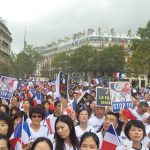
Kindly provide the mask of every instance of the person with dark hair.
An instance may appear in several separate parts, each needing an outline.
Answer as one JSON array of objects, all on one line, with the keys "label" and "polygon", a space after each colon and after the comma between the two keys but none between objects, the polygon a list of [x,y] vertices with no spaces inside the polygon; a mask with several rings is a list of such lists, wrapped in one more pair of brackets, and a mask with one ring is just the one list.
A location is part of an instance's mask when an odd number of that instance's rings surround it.
[{"label": "person with dark hair", "polygon": [[24,99],[22,105],[23,110],[27,115],[28,116],[29,116],[29,112],[32,105],[32,104],[31,100],[28,99]]},{"label": "person with dark hair", "polygon": [[97,135],[95,133],[91,132],[85,132],[82,136],[80,142],[80,150],[99,150],[99,139]]},{"label": "person with dark hair", "polygon": [[10,114],[12,118],[13,118],[15,114],[19,111],[21,110],[16,106],[13,106],[10,110]]},{"label": "person with dark hair", "polygon": [[14,115],[13,119],[14,125],[14,129],[15,129],[21,120],[23,118],[24,118],[24,122],[26,122],[27,116],[27,114],[23,111],[19,111]]},{"label": "person with dark hair", "polygon": [[77,137],[75,131],[74,125],[72,120],[69,116],[65,115],[61,115],[63,116],[59,116],[56,120],[55,125],[55,137],[54,150],[78,150],[79,148],[79,142]]},{"label": "person with dark hair", "polygon": [[31,149],[32,150],[53,150],[53,146],[51,141],[47,138],[43,137],[40,137],[38,138],[34,141],[32,146]]},{"label": "person with dark hair", "polygon": [[6,113],[0,112],[0,134],[6,135],[9,139],[10,137],[13,132],[14,127],[13,122],[13,121],[10,115]]},{"label": "person with dark hair", "polygon": [[89,119],[88,124],[89,122],[89,126],[90,125],[94,128],[96,132],[99,130],[102,125],[104,121],[105,116],[104,118],[105,112],[105,107],[95,106],[94,112],[95,110],[95,116]]},{"label": "person with dark hair", "polygon": [[88,121],[89,117],[88,112],[86,108],[82,108],[80,109],[79,110],[79,111],[77,115],[77,118],[79,122],[79,126],[78,124],[75,128],[76,134],[80,142],[80,139],[82,135],[84,132],[89,132],[87,131],[95,133],[97,132],[95,130],[92,126],[88,125]]},{"label": "person with dark hair", "polygon": [[50,105],[52,104],[48,101],[44,101],[43,106],[44,104],[45,117],[46,119],[47,116],[52,114],[53,112],[54,111],[50,110]]},{"label": "person with dark hair", "polygon": [[5,104],[1,104],[0,107],[0,112],[9,113],[9,106]]},{"label": "person with dark hair", "polygon": [[10,150],[10,143],[7,137],[7,136],[0,134],[0,150]]},{"label": "person with dark hair", "polygon": [[149,113],[148,115],[147,111],[149,107],[148,103],[143,101],[142,101],[137,105],[137,109],[136,107],[132,112],[134,116],[135,115],[139,121],[140,120],[143,121],[145,123],[149,122],[147,120],[149,116]]},{"label": "person with dark hair", "polygon": [[[128,144],[125,144],[123,146],[119,146],[118,145],[117,150],[124,150],[125,147],[128,150],[148,150],[148,148],[143,145],[142,142],[142,141],[146,135],[145,125],[144,125],[142,121],[138,120],[131,120],[128,122],[127,123],[124,130],[125,134],[128,139],[129,140]],[[132,145],[129,144],[130,142],[131,141],[132,141]]]},{"label": "person with dark hair", "polygon": [[30,144],[29,145],[30,148],[32,144],[38,137],[47,137],[48,135],[48,128],[47,128],[42,125],[41,126],[41,122],[44,118],[44,108],[40,105],[35,106],[37,107],[33,107],[30,109],[29,116],[31,119],[31,125],[30,123],[29,127],[31,134],[29,141]]},{"label": "person with dark hair", "polygon": [[108,112],[105,116],[104,122],[102,126],[99,130],[97,134],[99,138],[100,144],[100,148],[104,137],[104,136],[108,129],[111,124],[113,124],[114,128],[117,129],[119,124],[119,113]]}]

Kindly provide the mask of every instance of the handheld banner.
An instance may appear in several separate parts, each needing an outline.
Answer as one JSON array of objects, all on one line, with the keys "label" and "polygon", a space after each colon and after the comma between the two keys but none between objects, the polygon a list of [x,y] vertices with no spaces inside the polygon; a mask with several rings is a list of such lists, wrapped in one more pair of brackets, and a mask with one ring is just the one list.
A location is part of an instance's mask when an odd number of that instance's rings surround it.
[{"label": "handheld banner", "polygon": [[69,75],[66,74],[60,71],[56,79],[56,91],[57,95],[59,95],[61,97],[67,98],[68,96],[68,81]]},{"label": "handheld banner", "polygon": [[99,106],[111,106],[110,94],[110,90],[107,88],[101,88],[97,87],[96,90],[96,105]]},{"label": "handheld banner", "polygon": [[129,82],[110,82],[109,84],[110,92],[110,96],[112,104],[112,111],[115,112],[119,112],[121,108],[122,109],[127,108],[132,108],[131,95],[131,86]]},{"label": "handheld banner", "polygon": [[17,89],[17,86],[18,82],[16,78],[9,77],[3,76],[1,76],[0,81],[0,97],[2,98],[9,99],[13,96],[13,92]]}]

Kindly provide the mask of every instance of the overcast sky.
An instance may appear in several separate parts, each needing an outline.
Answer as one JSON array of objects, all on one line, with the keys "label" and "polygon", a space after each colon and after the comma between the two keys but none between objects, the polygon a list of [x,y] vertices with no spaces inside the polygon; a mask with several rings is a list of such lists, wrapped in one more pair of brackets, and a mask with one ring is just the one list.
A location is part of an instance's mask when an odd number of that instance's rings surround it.
[{"label": "overcast sky", "polygon": [[116,33],[127,33],[130,28],[134,34],[139,27],[145,27],[147,23],[150,18],[150,0],[0,0],[0,17],[7,21],[7,26],[10,31],[12,35],[12,50],[17,54],[23,47],[24,35],[25,27],[26,25],[26,39],[28,43],[34,46],[43,46],[51,42],[57,42],[58,39],[62,39],[66,36],[72,37],[74,33],[85,31],[89,28],[97,29],[101,27],[102,32],[109,32],[111,28],[114,28]]}]

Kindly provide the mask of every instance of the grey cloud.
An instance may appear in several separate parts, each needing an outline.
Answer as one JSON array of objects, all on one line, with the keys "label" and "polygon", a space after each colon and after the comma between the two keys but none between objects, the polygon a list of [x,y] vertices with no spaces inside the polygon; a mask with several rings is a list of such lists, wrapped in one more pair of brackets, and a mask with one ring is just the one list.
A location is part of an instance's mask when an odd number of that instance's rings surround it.
[{"label": "grey cloud", "polygon": [[[115,32],[126,33],[131,28],[135,34],[137,29],[141,26],[142,27],[146,26],[146,24],[150,18],[150,10],[149,8],[150,4],[150,0],[76,0],[72,0],[63,7],[39,17],[34,20],[26,24],[27,28],[27,34],[26,38],[29,44],[33,44],[35,46],[40,46],[45,45],[53,41],[57,42],[58,39],[62,39],[66,36],[72,36],[74,33],[92,28],[96,29],[101,26],[103,32],[104,31],[109,32],[111,27],[115,28]],[[24,28],[25,24],[19,25],[7,22],[10,27],[10,31],[13,36],[13,49],[18,52],[23,46],[23,36]],[[103,4],[103,2],[108,2],[107,4]]]}]

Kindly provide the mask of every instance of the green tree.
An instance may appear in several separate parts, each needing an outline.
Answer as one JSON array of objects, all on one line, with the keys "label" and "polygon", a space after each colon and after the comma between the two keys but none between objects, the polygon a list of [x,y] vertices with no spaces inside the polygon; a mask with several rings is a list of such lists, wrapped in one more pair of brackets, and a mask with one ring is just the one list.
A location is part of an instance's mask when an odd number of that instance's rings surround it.
[{"label": "green tree", "polygon": [[27,75],[33,75],[34,71],[36,70],[36,66],[37,62],[41,60],[42,58],[42,56],[37,52],[35,50],[32,45],[27,45],[23,51],[21,51],[18,55],[17,53],[17,57],[15,61],[16,69],[16,76],[19,77],[23,77]]},{"label": "green tree", "polygon": [[124,49],[120,46],[114,45],[116,46],[108,47],[106,48],[99,53],[99,58],[98,56],[99,60],[98,62],[99,66],[99,70],[103,72],[108,72],[112,73],[115,72],[124,71],[125,63],[125,54]]},{"label": "green tree", "polygon": [[87,78],[87,72],[89,72],[94,70],[92,64],[94,57],[95,56],[97,51],[96,50],[96,49],[91,46],[85,45],[83,46],[82,46],[76,49],[74,53],[70,55],[70,62],[71,70],[75,72],[85,72],[85,81]]},{"label": "green tree", "polygon": [[137,77],[141,74],[149,74],[150,72],[150,62],[149,64],[150,60],[150,21],[148,21],[147,26],[144,28],[139,28],[138,30],[139,36],[140,34],[141,39],[137,39],[133,40],[132,49],[131,47],[132,52],[132,56],[130,61],[127,62],[126,66],[127,70],[129,73],[133,73],[135,77]]},{"label": "green tree", "polygon": [[66,72],[69,71],[69,56],[65,53],[67,52],[61,52],[63,53],[59,53],[55,55],[52,59],[51,67],[52,66],[53,67],[53,71],[56,73],[58,73],[60,71]]}]

